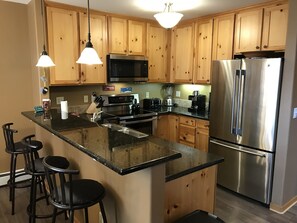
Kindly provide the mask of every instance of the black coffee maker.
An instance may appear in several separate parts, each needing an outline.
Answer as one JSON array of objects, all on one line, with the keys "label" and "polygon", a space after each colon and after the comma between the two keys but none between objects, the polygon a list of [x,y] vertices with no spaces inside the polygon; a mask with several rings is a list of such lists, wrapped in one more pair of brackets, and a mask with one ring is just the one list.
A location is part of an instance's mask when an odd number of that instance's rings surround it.
[{"label": "black coffee maker", "polygon": [[199,91],[195,91],[194,90],[193,95],[189,95],[188,98],[188,99],[192,101],[191,108],[187,109],[191,112],[201,112],[205,111],[206,105],[206,97],[205,95],[201,95],[201,93],[199,96]]}]

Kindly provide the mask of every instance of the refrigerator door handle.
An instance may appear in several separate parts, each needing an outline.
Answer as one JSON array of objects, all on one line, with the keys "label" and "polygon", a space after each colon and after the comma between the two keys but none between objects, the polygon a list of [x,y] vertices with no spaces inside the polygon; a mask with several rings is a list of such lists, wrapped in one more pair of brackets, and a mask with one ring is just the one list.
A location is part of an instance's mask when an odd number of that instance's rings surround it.
[{"label": "refrigerator door handle", "polygon": [[267,156],[263,153],[259,152],[253,152],[242,149],[237,148],[233,146],[223,143],[219,142],[215,140],[210,140],[211,143],[218,145],[234,150],[245,153],[252,155],[259,156],[259,157],[263,157],[263,158]]},{"label": "refrigerator door handle", "polygon": [[238,92],[239,82],[240,70],[236,70],[236,71],[233,84],[232,104],[231,113],[231,134],[237,135],[237,128],[236,124],[237,116],[238,111],[237,110],[238,104],[237,106],[238,98]]},{"label": "refrigerator door handle", "polygon": [[239,79],[239,88],[237,108],[236,130],[236,134],[242,136],[242,116],[243,112],[244,98],[244,92],[245,82],[246,70],[240,70]]}]

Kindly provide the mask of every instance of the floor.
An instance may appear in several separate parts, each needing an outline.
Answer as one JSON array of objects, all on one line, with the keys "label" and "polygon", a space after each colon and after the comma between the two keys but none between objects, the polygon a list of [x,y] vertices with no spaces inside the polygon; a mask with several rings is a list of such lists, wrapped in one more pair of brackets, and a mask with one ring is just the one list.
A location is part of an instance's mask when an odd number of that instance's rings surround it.
[{"label": "floor", "polygon": [[[256,202],[237,196],[232,193],[221,188],[218,188],[217,193],[216,207],[215,214],[225,221],[227,223],[297,223],[297,204],[293,207],[283,215],[278,214],[271,211],[267,208],[263,206]],[[29,197],[29,189],[20,189],[16,191],[16,200],[15,215],[10,215],[11,205],[8,199],[8,187],[0,187],[0,223],[24,223],[28,222],[28,217],[26,211],[26,207],[28,203]],[[40,201],[38,213],[46,213],[51,212],[51,208],[49,208],[45,205],[44,201]],[[57,217],[56,223],[60,223],[69,222],[64,219],[64,214]],[[46,223],[51,222],[51,219],[40,219],[36,222],[42,222]]]}]

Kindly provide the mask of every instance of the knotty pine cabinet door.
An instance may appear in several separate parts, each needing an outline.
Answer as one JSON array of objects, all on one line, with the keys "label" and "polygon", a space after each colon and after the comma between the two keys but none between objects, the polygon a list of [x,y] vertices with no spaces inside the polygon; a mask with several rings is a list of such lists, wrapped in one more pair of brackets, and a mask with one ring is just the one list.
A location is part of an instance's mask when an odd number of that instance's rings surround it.
[{"label": "knotty pine cabinet door", "polygon": [[234,53],[250,52],[255,51],[260,51],[261,49],[261,42],[262,26],[263,10],[264,9],[260,8],[259,9],[249,10],[250,11],[239,12],[236,16],[235,40]]},{"label": "knotty pine cabinet door", "polygon": [[222,16],[219,16],[214,18],[213,36],[213,48],[212,59],[215,60],[223,60],[232,59],[233,57],[233,47],[234,25],[235,15],[236,14],[232,13],[231,14],[227,14]]},{"label": "knotty pine cabinet door", "polygon": [[196,24],[195,33],[196,31],[196,50],[194,76],[194,83],[201,84],[210,84],[211,69],[212,53],[212,42],[213,26],[213,22],[212,18],[204,21],[198,21]]},{"label": "knotty pine cabinet door", "polygon": [[193,73],[194,51],[194,24],[192,23],[190,24],[184,25],[177,27],[172,30],[171,37],[172,44],[171,55],[171,76],[172,82],[177,83],[193,83]]},{"label": "knotty pine cabinet door", "polygon": [[160,82],[158,83],[167,82],[168,80],[168,44],[169,32],[168,30],[161,27],[157,24],[149,23],[147,26],[147,52],[149,63],[149,70],[148,81],[151,82]]},{"label": "knotty pine cabinet door", "polygon": [[47,16],[48,38],[49,54],[53,60],[56,66],[50,68],[50,85],[60,85],[75,84],[79,83],[80,79],[79,74],[79,65],[75,62],[78,58],[79,54],[78,43],[78,17],[76,11],[61,9],[57,8],[47,7]]},{"label": "knotty pine cabinet door", "polygon": [[117,54],[141,55],[145,55],[146,51],[145,47],[146,43],[146,23],[144,22],[124,19],[124,18],[113,17],[109,17],[108,22],[109,20],[109,52]]},{"label": "knotty pine cabinet door", "polygon": [[[104,64],[98,65],[87,65],[81,64],[80,80],[81,84],[91,84],[106,83],[106,66],[107,40],[106,17],[101,15],[91,14],[90,17],[91,41],[95,50],[97,51],[98,55],[103,63]],[[88,40],[88,19],[86,13],[79,13],[80,29],[80,51],[83,51]]]},{"label": "knotty pine cabinet door", "polygon": [[156,132],[155,130],[154,135],[160,138],[165,139],[172,142],[178,142],[178,131],[179,119],[177,115],[174,115],[171,114],[167,115],[162,115],[158,116]]},{"label": "knotty pine cabinet door", "polygon": [[264,9],[263,31],[262,38],[262,50],[264,51],[279,50],[285,50],[288,19],[288,4],[283,4],[285,5],[280,5],[268,7]]},{"label": "knotty pine cabinet door", "polygon": [[196,143],[195,148],[202,150],[206,152],[208,152],[209,142],[209,121],[207,120],[197,119],[196,124]]}]

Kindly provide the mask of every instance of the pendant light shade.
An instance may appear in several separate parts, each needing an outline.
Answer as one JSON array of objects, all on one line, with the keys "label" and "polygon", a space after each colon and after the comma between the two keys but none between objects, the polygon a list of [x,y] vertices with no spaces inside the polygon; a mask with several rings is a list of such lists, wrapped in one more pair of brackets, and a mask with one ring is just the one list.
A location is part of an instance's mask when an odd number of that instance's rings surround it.
[{"label": "pendant light shade", "polygon": [[173,3],[165,3],[165,7],[164,11],[156,14],[154,16],[161,26],[165,28],[171,28],[175,26],[180,21],[183,16],[183,14],[175,12],[172,12],[170,9]]},{"label": "pendant light shade", "polygon": [[81,53],[80,57],[79,58],[76,62],[77,63],[91,65],[99,64],[103,64],[103,63],[100,59],[96,51],[93,47],[93,45],[91,42],[90,26],[90,22],[89,5],[89,0],[87,0],[88,7],[87,7],[88,25],[88,41],[85,48]]},{"label": "pendant light shade", "polygon": [[43,50],[39,59],[36,65],[38,67],[50,67],[55,66],[55,65],[50,57],[49,57],[47,52],[45,48],[45,30],[44,9],[44,0],[42,0],[41,3],[41,10],[42,18],[43,34],[43,40],[44,44],[43,46]]}]

